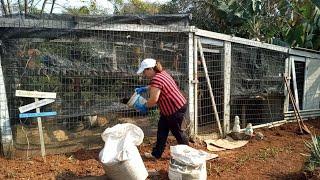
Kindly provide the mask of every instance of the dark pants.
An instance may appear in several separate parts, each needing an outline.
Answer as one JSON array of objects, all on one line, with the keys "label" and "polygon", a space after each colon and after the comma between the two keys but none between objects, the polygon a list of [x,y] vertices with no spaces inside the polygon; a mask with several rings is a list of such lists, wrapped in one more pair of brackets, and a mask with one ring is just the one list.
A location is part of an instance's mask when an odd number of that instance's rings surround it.
[{"label": "dark pants", "polygon": [[185,113],[186,113],[187,105],[185,105],[179,110],[173,114],[169,116],[165,116],[161,115],[158,123],[157,138],[156,146],[153,148],[152,155],[157,158],[161,158],[161,156],[165,148],[167,139],[169,132],[170,131],[176,139],[179,145],[180,144],[184,144],[188,145],[188,138],[184,131],[182,130],[181,125],[184,119]]}]

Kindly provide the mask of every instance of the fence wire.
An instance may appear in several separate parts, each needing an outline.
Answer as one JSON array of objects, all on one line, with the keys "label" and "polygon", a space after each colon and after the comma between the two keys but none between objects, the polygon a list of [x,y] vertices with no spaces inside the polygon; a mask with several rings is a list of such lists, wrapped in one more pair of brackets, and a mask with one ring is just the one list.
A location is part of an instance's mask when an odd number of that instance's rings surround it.
[{"label": "fence wire", "polygon": [[[219,119],[221,125],[224,119],[223,114],[223,109],[224,87],[224,50],[223,46],[214,45],[210,44],[202,44],[205,62],[206,64],[215,102],[218,114]],[[199,80],[198,87],[198,105],[197,109],[198,113],[198,133],[207,133],[218,132],[218,128],[214,113],[213,106],[204,69],[204,67],[200,58],[200,54],[199,53],[198,66],[197,70],[198,74],[198,82]]]},{"label": "fence wire", "polygon": [[265,49],[232,43],[231,77],[231,121],[232,123],[235,116],[239,116],[243,127],[244,129],[247,123],[251,123],[256,125],[281,120],[283,119],[284,87],[283,78],[283,74],[285,71],[285,59],[287,58],[287,54]]},{"label": "fence wire", "polygon": [[[56,92],[57,96],[54,102],[40,108],[40,112],[57,112],[56,116],[42,117],[44,139],[47,153],[57,153],[68,152],[83,148],[93,148],[102,146],[101,133],[107,128],[119,123],[134,123],[141,127],[147,137],[154,134],[159,114],[157,109],[151,109],[147,115],[143,115],[128,107],[125,103],[133,94],[136,87],[144,86],[148,84],[147,80],[136,74],[140,62],[145,58],[151,57],[160,60],[165,69],[173,76],[186,95],[188,94],[188,58],[188,34],[177,30],[177,26],[166,26],[167,32],[147,31],[151,27],[140,26],[142,31],[130,31],[124,26],[118,26],[112,30],[106,30],[110,23],[110,19],[72,17],[65,17],[53,18],[47,17],[42,19],[29,17],[25,19],[15,18],[0,18],[0,27],[2,44],[1,63],[4,75],[8,108],[16,155],[28,153],[30,155],[39,154],[40,146],[37,122],[36,118],[19,118],[19,107],[35,102],[34,98],[14,96],[17,90],[48,92]],[[36,112],[33,110],[26,113]]]},{"label": "fence wire", "polygon": [[[141,127],[147,137],[155,134],[159,113],[156,108],[151,109],[147,115],[143,115],[126,105],[126,101],[131,97],[136,87],[148,85],[148,80],[136,74],[140,62],[145,58],[154,58],[159,60],[167,71],[173,76],[187,98],[189,94],[188,88],[192,80],[188,76],[193,69],[189,68],[189,62],[195,64],[188,58],[193,56],[189,42],[188,17],[180,16],[151,18],[129,17],[92,17],[56,16],[36,17],[0,17],[1,63],[3,76],[0,75],[0,109],[2,120],[9,117],[10,125],[2,123],[1,128],[2,132],[7,131],[9,125],[12,131],[14,151],[15,155],[38,155],[40,150],[38,126],[36,118],[19,118],[19,107],[35,102],[34,98],[16,96],[16,90],[47,92],[55,92],[57,96],[54,102],[40,108],[40,112],[58,112],[55,116],[42,117],[44,139],[47,153],[58,153],[69,152],[82,148],[86,149],[100,147],[103,143],[100,135],[107,128],[119,123],[132,123]],[[249,123],[256,125],[277,121],[283,119],[284,93],[283,75],[288,54],[262,48],[235,43],[231,43],[230,124],[232,128],[234,116],[239,116],[243,129]],[[202,47],[220,123],[223,124],[224,116],[224,96],[226,85],[224,81],[225,67],[225,51],[223,41],[201,37]],[[203,64],[198,50],[197,69],[198,84],[197,89],[197,129],[199,134],[206,133],[218,132],[217,124]],[[297,62],[295,68],[297,76],[298,90],[300,106],[303,106],[303,86],[305,66],[305,62]],[[312,94],[306,92],[306,98],[310,101]],[[314,101],[306,105],[314,106]],[[26,113],[35,113],[35,109]],[[313,82],[312,76],[308,79]]]}]

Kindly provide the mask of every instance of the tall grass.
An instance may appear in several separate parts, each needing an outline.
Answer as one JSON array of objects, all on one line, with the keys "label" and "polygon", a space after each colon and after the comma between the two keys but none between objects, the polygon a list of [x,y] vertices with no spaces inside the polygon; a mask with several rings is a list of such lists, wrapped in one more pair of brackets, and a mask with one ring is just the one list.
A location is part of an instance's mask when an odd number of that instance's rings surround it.
[{"label": "tall grass", "polygon": [[311,135],[312,139],[311,142],[306,142],[306,147],[310,150],[310,154],[309,158],[306,163],[306,168],[307,170],[313,172],[315,168],[320,166],[320,136],[315,136]]}]

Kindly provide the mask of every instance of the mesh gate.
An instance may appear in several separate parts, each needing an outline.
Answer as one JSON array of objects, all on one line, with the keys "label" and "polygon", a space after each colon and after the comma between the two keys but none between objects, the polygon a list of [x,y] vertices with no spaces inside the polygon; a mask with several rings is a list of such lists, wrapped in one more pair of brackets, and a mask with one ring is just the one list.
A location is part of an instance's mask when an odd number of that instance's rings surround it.
[{"label": "mesh gate", "polygon": [[[224,86],[224,48],[223,46],[212,43],[208,40],[202,39],[202,49],[208,73],[217,110],[220,124],[223,124],[223,108]],[[198,117],[197,115],[198,123],[198,133],[208,133],[219,132],[216,119],[215,118],[212,102],[204,70],[204,67],[200,58],[200,53],[198,53],[197,71],[198,81],[198,87],[197,91],[198,99],[197,105]]]},{"label": "mesh gate", "polygon": [[[235,116],[239,116],[241,124],[241,128],[245,128],[248,123],[252,123],[252,125],[258,125],[283,120],[283,109],[285,97],[284,92],[283,74],[285,73],[285,65],[288,54],[262,48],[235,43],[231,43],[231,60],[230,83],[226,88],[230,87],[230,123],[229,128],[232,128]],[[220,122],[222,125],[226,114],[224,108],[224,96],[229,95],[224,92],[226,84],[224,82],[225,78],[225,50],[222,42],[220,45],[207,43],[210,40],[202,40],[203,51],[211,84]],[[213,110],[213,105],[211,101],[205,76],[202,65],[200,60],[198,60],[198,67],[197,74],[199,82],[198,87],[198,105],[197,109],[198,131],[201,134],[205,133],[219,132]],[[219,42],[219,41],[212,39],[212,41]]]},{"label": "mesh gate", "polygon": [[54,102],[40,108],[40,112],[57,112],[56,116],[42,117],[44,140],[47,153],[58,153],[74,151],[80,148],[92,148],[102,145],[101,133],[107,128],[116,124],[129,122],[136,124],[144,130],[146,136],[152,135],[155,131],[159,114],[157,109],[151,109],[147,115],[143,115],[128,107],[125,102],[133,93],[136,87],[147,85],[148,81],[140,76],[136,75],[137,68],[143,58],[151,57],[160,60],[165,69],[172,75],[187,97],[188,89],[188,33],[179,32],[176,26],[160,26],[168,32],[147,31],[151,26],[137,26],[143,31],[129,31],[126,26],[120,26],[111,30],[106,30],[110,22],[103,18],[96,18],[62,17],[56,18],[28,18],[23,21],[18,18],[6,18],[1,20],[0,26],[2,45],[1,63],[4,75],[8,109],[13,137],[14,147],[16,155],[28,153],[28,155],[39,154],[40,146],[37,122],[36,118],[19,118],[19,107],[34,102],[33,98],[15,97],[16,90],[48,92],[56,92],[57,96]]}]

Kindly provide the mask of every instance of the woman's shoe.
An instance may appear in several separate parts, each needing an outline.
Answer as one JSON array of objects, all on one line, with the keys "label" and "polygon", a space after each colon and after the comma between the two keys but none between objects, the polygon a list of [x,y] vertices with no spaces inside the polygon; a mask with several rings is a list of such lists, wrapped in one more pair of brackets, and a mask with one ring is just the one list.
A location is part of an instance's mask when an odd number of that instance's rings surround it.
[{"label": "woman's shoe", "polygon": [[144,152],[144,158],[152,160],[154,160],[154,161],[158,159],[155,157],[150,153],[146,152],[145,154]]}]

